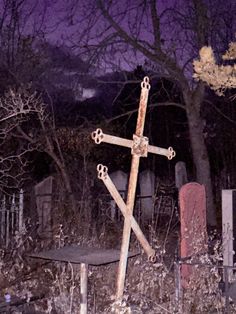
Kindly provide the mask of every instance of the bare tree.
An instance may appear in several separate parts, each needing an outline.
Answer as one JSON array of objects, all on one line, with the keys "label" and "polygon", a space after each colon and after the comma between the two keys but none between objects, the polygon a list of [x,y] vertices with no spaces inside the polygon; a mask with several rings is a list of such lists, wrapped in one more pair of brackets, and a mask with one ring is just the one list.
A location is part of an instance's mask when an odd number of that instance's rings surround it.
[{"label": "bare tree", "polygon": [[5,96],[0,99],[0,167],[0,171],[1,175],[0,184],[0,190],[6,190],[10,188],[17,188],[22,182],[27,164],[27,159],[26,154],[30,151],[30,147],[25,147],[21,146],[17,140],[15,142],[14,133],[20,124],[27,120],[29,116],[36,113],[36,110],[40,110],[40,108],[31,108],[27,102],[22,102],[18,103],[14,102],[15,94],[11,89]]},{"label": "bare tree", "polygon": [[42,57],[40,51],[36,49],[36,43],[43,39],[47,31],[47,26],[45,22],[46,10],[46,1],[12,0],[2,0],[0,3],[0,68],[10,75],[12,81],[14,78],[15,83],[32,81],[35,75],[35,70],[39,65]]},{"label": "bare tree", "polygon": [[[15,91],[11,90],[0,101],[1,112],[0,123],[0,134],[2,142],[0,146],[2,158],[0,159],[1,165],[1,171],[6,179],[14,179],[16,183],[22,172],[13,172],[12,169],[13,163],[19,162],[19,166],[26,165],[27,161],[26,156],[28,152],[33,151],[46,152],[55,164],[63,180],[65,188],[71,202],[72,208],[75,213],[76,206],[69,175],[59,141],[53,117],[48,110],[48,106],[46,106],[39,95],[35,92],[30,91],[29,89],[22,88]],[[15,145],[14,147],[10,146],[10,151],[15,151],[15,154],[6,155],[6,147],[11,139],[11,145]]]},{"label": "bare tree", "polygon": [[221,52],[229,38],[233,36],[232,24],[234,20],[233,16],[236,10],[235,2],[227,0],[223,3],[219,1],[212,1],[194,0],[183,2],[177,0],[171,3],[153,0],[145,1],[132,1],[120,2],[97,0],[99,1],[75,1],[71,0],[67,6],[67,18],[74,27],[78,22],[78,31],[70,39],[72,45],[77,49],[91,62],[95,62],[98,66],[111,69],[130,68],[146,61],[159,77],[165,77],[174,82],[182,92],[182,100],[184,104],[188,121],[192,153],[196,171],[196,180],[200,183],[205,185],[207,193],[207,206],[208,222],[211,226],[216,224],[209,159],[206,145],[203,134],[204,122],[201,116],[201,107],[205,94],[205,86],[200,80],[197,84],[191,79],[193,71],[192,62],[197,56],[199,49],[209,42],[213,45],[217,44],[218,52]]}]

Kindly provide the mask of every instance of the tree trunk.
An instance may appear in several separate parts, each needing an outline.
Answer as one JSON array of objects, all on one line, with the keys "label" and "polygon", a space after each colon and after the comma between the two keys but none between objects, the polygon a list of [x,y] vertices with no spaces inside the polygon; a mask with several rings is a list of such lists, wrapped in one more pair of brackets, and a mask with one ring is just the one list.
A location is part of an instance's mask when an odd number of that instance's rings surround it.
[{"label": "tree trunk", "polygon": [[212,185],[211,175],[210,170],[210,165],[208,153],[205,141],[203,135],[203,121],[200,115],[200,106],[203,98],[200,94],[194,95],[192,91],[184,94],[187,115],[189,128],[190,139],[193,157],[196,173],[196,181],[199,183],[204,185],[206,189],[207,222],[211,226],[216,226],[216,215],[214,205]]},{"label": "tree trunk", "polygon": [[71,182],[67,171],[64,166],[58,165],[62,177],[65,185],[66,190],[68,194],[69,199],[71,203],[71,207],[74,214],[76,214],[77,213],[76,202],[73,191],[72,192]]},{"label": "tree trunk", "polygon": [[58,168],[64,183],[67,194],[68,192],[68,197],[71,203],[72,210],[74,214],[77,212],[76,200],[72,190],[71,181],[67,170],[65,164],[64,160],[61,160],[53,151],[49,149],[47,152],[49,154],[56,164]]}]

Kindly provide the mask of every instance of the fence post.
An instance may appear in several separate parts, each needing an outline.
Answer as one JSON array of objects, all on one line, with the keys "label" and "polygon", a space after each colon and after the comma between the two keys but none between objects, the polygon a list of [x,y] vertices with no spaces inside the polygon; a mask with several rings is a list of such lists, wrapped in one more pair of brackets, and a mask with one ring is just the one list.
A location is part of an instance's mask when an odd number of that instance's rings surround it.
[{"label": "fence post", "polygon": [[225,309],[224,313],[227,314],[229,313],[229,304],[230,306],[229,301],[229,275],[228,268],[227,266],[223,266],[224,271],[225,283]]},{"label": "fence post", "polygon": [[12,196],[11,202],[10,215],[10,219],[11,229],[9,226],[10,230],[10,233],[13,237],[15,233],[14,230],[15,232],[15,228],[16,212],[16,208],[15,193]]},{"label": "fence post", "polygon": [[9,241],[9,210],[7,210],[5,211],[6,215],[6,222],[5,229],[6,227],[5,231],[6,247],[8,247]]},{"label": "fence post", "polygon": [[18,219],[19,223],[18,227],[19,229],[20,234],[23,230],[23,210],[24,200],[24,196],[23,189],[20,189],[19,200],[19,215],[18,213],[19,217],[18,215],[19,221]]},{"label": "fence post", "polygon": [[176,261],[174,264],[175,274],[175,298],[177,305],[178,309],[178,313],[182,313],[182,306],[183,298],[181,282],[181,273],[180,269],[181,265],[180,261]]}]

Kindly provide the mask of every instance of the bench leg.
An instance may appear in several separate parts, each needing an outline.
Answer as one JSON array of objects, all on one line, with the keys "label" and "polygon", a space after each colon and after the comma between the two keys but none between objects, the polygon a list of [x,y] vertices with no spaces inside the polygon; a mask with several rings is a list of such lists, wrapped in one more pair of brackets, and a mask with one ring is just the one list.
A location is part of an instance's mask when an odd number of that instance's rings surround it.
[{"label": "bench leg", "polygon": [[80,273],[80,293],[81,297],[80,298],[80,314],[87,314],[87,292],[88,274],[88,264],[82,263],[81,262]]}]

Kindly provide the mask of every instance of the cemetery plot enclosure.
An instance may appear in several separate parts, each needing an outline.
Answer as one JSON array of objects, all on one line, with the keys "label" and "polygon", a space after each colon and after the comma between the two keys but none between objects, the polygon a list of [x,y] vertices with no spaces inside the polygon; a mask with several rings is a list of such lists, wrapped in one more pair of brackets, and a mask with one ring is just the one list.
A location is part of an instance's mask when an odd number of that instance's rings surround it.
[{"label": "cemetery plot enclosure", "polygon": [[2,195],[0,202],[0,246],[7,249],[12,239],[17,233],[22,233],[24,226],[23,220],[24,198],[23,190],[20,190],[19,193],[15,193],[11,195]]}]

